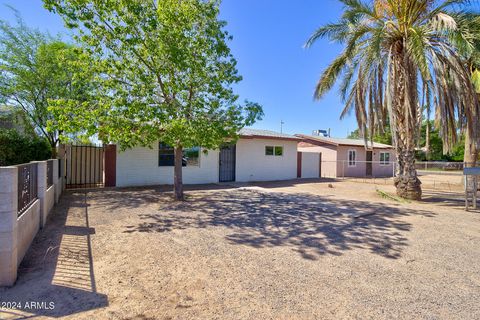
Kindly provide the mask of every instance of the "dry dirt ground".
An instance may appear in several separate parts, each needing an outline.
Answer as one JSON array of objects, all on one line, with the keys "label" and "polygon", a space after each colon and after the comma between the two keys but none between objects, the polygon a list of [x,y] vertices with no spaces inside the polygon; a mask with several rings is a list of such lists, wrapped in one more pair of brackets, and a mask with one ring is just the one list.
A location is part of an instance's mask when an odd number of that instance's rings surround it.
[{"label": "dry dirt ground", "polygon": [[18,281],[14,287],[0,290],[0,301],[55,303],[53,308],[0,311],[0,318],[59,317],[86,319],[429,319],[480,319],[480,212],[464,212],[460,193],[425,192],[425,202],[402,203],[380,197],[374,188],[393,193],[391,185],[378,186],[347,181],[294,181],[240,186],[206,186],[188,191],[185,203],[172,202],[166,187],[68,192],[61,200],[45,229],[41,231],[20,267]]}]

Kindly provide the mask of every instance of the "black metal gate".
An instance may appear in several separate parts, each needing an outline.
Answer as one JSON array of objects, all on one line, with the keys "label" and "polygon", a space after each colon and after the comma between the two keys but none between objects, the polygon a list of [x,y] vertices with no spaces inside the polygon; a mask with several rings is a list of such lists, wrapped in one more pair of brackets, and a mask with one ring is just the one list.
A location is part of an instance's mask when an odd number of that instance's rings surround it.
[{"label": "black metal gate", "polygon": [[65,160],[66,188],[87,188],[104,187],[104,146],[84,145],[70,145],[66,147]]},{"label": "black metal gate", "polygon": [[231,145],[229,146],[225,146],[220,149],[219,162],[219,182],[226,182],[235,181],[235,176],[236,154],[236,145]]}]

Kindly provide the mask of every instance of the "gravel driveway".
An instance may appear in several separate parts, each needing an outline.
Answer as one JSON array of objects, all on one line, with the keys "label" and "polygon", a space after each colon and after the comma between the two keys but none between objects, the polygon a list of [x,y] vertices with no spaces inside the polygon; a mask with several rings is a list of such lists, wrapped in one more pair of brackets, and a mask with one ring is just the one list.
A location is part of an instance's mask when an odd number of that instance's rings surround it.
[{"label": "gravel driveway", "polygon": [[180,203],[172,201],[163,187],[70,192],[63,197],[48,225],[39,235],[21,266],[17,283],[13,288],[0,290],[1,301],[54,301],[55,309],[0,311],[0,318],[17,318],[29,315],[94,319],[349,319],[476,319],[480,318],[480,213],[462,211],[458,203],[399,203],[379,198],[372,185],[344,182],[313,182],[309,183],[287,182],[236,188],[225,186],[210,186],[187,191],[187,201]]}]

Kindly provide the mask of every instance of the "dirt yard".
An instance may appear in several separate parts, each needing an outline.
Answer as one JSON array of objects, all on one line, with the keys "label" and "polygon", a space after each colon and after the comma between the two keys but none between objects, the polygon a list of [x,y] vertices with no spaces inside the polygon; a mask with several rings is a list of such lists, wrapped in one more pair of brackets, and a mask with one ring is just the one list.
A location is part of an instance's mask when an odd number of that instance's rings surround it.
[{"label": "dirt yard", "polygon": [[0,289],[0,301],[45,302],[43,307],[20,310],[6,309],[0,312],[0,318],[59,317],[86,319],[414,319],[480,319],[480,212],[464,212],[461,195],[426,191],[424,203],[402,203],[380,197],[374,188],[393,193],[393,187],[342,181],[312,180],[237,186],[209,186],[187,191],[187,201],[180,203],[172,202],[166,188],[121,189],[66,193],[47,226],[39,235],[20,268],[17,284],[9,289]]}]

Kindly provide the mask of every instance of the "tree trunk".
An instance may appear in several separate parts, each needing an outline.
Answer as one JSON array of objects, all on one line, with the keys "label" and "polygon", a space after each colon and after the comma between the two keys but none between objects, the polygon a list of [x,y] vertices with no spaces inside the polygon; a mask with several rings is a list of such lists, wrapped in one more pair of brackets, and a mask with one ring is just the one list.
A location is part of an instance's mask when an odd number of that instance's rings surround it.
[{"label": "tree trunk", "polygon": [[57,154],[56,147],[57,144],[54,137],[48,137],[48,141],[50,145],[51,149],[51,159],[55,159]]},{"label": "tree trunk", "polygon": [[425,154],[426,160],[430,160],[430,123],[429,116],[427,119],[426,127],[425,150]]},{"label": "tree trunk", "polygon": [[182,166],[183,150],[182,146],[178,146],[174,148],[174,199],[180,201],[184,199],[183,189],[182,174]]},{"label": "tree trunk", "polygon": [[[471,126],[475,127],[475,123],[471,124],[468,120],[467,123],[467,128],[465,138],[465,142],[464,159],[465,167],[472,167],[476,166],[476,164],[478,157],[478,153],[477,144],[474,138],[469,133]],[[478,117],[474,117],[474,122],[476,122]]]},{"label": "tree trunk", "polygon": [[392,58],[392,64],[390,67],[391,88],[390,89],[392,108],[393,132],[397,157],[397,163],[396,176],[394,180],[394,184],[398,195],[403,198],[414,200],[421,200],[422,191],[421,188],[421,183],[417,176],[415,165],[415,138],[417,137],[418,123],[418,106],[417,77],[416,71],[410,59],[406,56],[401,43],[397,49],[398,50]]},{"label": "tree trunk", "polygon": [[51,146],[52,150],[51,148],[51,157],[52,159],[56,159],[57,155],[57,153],[56,146]]},{"label": "tree trunk", "polygon": [[[422,192],[421,187],[421,183],[417,176],[417,173],[415,167],[415,154],[414,150],[405,150],[397,153],[399,164],[396,176],[394,180],[394,184],[397,189],[397,195],[401,197],[406,199],[417,200],[421,200]],[[402,162],[402,165],[399,163]]]}]

